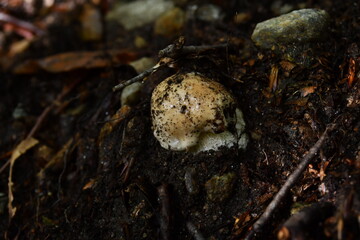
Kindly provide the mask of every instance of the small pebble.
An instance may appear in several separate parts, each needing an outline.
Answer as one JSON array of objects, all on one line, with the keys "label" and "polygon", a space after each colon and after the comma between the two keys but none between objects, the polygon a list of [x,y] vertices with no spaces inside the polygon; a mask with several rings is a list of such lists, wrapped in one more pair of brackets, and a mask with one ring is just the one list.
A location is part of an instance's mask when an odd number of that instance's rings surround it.
[{"label": "small pebble", "polygon": [[159,18],[157,19],[155,23],[154,30],[155,34],[163,36],[170,38],[176,36],[180,34],[185,22],[185,15],[184,11],[179,8],[174,8],[164,14]]},{"label": "small pebble", "polygon": [[131,106],[135,105],[138,101],[140,97],[140,92],[143,84],[139,82],[134,82],[136,83],[131,84],[123,89],[121,95],[121,106],[122,106],[126,105]]},{"label": "small pebble", "polygon": [[156,61],[152,58],[146,57],[144,57],[139,59],[135,61],[134,61],[129,64],[130,65],[138,72],[136,73],[141,73],[146,70],[152,68],[155,64],[156,66]]},{"label": "small pebble", "polygon": [[152,22],[156,20],[160,16],[164,13],[171,9],[174,5],[172,1],[160,0],[139,0],[133,1],[125,4],[121,3],[114,7],[107,15],[107,21],[116,21],[123,25],[126,30],[131,30],[135,28],[143,26]]},{"label": "small pebble", "polygon": [[227,174],[219,176],[215,176],[206,182],[205,187],[207,193],[207,197],[210,201],[217,202],[221,202],[229,198],[232,192],[236,178],[236,174],[232,172]]},{"label": "small pebble", "polygon": [[185,186],[188,192],[192,195],[194,195],[198,193],[199,191],[199,185],[196,179],[196,171],[194,168],[190,168],[186,170],[184,178]]},{"label": "small pebble", "polygon": [[207,22],[213,22],[218,21],[222,19],[224,15],[221,10],[221,8],[215,5],[211,4],[207,4],[200,6],[196,11],[196,17],[200,20]]},{"label": "small pebble", "polygon": [[101,21],[101,15],[98,9],[89,4],[85,4],[82,12],[80,16],[81,28],[81,35],[83,40],[86,41],[96,41],[101,40],[101,39],[103,32],[103,27]]}]

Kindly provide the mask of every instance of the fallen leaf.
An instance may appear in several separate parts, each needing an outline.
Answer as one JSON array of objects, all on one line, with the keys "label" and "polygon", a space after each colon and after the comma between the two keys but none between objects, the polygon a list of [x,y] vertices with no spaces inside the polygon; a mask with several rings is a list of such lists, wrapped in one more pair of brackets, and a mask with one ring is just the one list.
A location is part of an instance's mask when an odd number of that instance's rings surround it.
[{"label": "fallen leaf", "polygon": [[24,40],[17,41],[11,44],[10,49],[8,55],[8,57],[13,57],[18,54],[23,52],[30,46],[31,42],[31,41],[27,39],[22,39]]},{"label": "fallen leaf", "polygon": [[28,150],[35,146],[38,142],[39,141],[33,138],[27,138],[25,139],[19,143],[13,151],[10,160],[10,166],[8,182],[8,203],[9,217],[11,220],[14,216],[16,212],[16,207],[13,207],[12,204],[14,198],[12,190],[13,183],[12,181],[13,167],[16,160]]},{"label": "fallen leaf", "polygon": [[131,62],[136,59],[136,54],[130,51],[122,50],[110,50],[106,53],[103,51],[84,51],[70,52],[62,53],[54,55],[38,60],[28,60],[15,67],[13,70],[13,73],[18,74],[33,74],[42,69],[48,72],[55,73],[65,72],[72,71],[78,69],[86,69],[101,68],[106,67],[111,65],[122,64],[126,64]]},{"label": "fallen leaf", "polygon": [[15,74],[34,74],[40,70],[40,66],[38,64],[36,60],[30,59],[31,60],[26,60],[22,63],[16,66],[12,71]]},{"label": "fallen leaf", "polygon": [[321,181],[323,180],[326,175],[325,173],[326,169],[329,164],[329,161],[325,161],[327,162],[324,162],[324,164],[322,164],[320,169],[319,176]]},{"label": "fallen leaf", "polygon": [[300,90],[301,92],[301,96],[304,97],[305,97],[310,94],[314,93],[317,87],[318,86],[308,86],[310,87],[305,87]]},{"label": "fallen leaf", "polygon": [[348,86],[350,86],[351,87],[354,81],[355,77],[356,68],[355,65],[356,67],[355,60],[352,58],[350,58],[349,64],[348,75],[347,80],[348,78]]},{"label": "fallen leaf", "polygon": [[92,51],[94,52],[87,51],[71,52],[54,55],[38,61],[39,66],[46,71],[54,73],[71,71],[77,69],[84,68],[88,69],[105,67],[111,64],[127,63],[131,61],[135,60],[135,54],[122,50],[112,50],[108,52],[108,56],[102,51]]},{"label": "fallen leaf", "polygon": [[125,118],[129,113],[131,109],[129,106],[125,105],[119,109],[112,117],[110,121],[106,122],[102,128],[101,128],[98,139],[98,143],[100,146],[102,142],[105,137],[106,136],[110,133],[112,132],[113,128],[117,126],[120,122],[124,120]]},{"label": "fallen leaf", "polygon": [[272,66],[269,78],[269,89],[272,89],[270,90],[275,91],[278,85],[278,74],[279,68],[276,66]]},{"label": "fallen leaf", "polygon": [[90,179],[89,182],[86,183],[82,189],[83,190],[89,189],[92,188],[96,181],[95,179]]},{"label": "fallen leaf", "polygon": [[308,101],[308,98],[306,97],[302,98],[286,101],[288,102],[284,103],[287,105],[296,105],[300,107],[302,107],[306,105]]},{"label": "fallen leaf", "polygon": [[296,64],[288,61],[282,61],[281,60],[280,65],[284,71],[289,72],[296,66]]}]

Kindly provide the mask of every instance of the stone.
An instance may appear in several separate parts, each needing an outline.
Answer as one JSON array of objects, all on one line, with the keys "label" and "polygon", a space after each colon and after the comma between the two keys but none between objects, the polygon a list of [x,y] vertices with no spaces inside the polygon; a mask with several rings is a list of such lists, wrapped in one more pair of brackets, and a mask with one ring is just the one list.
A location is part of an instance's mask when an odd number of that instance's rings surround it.
[{"label": "stone", "polygon": [[236,177],[235,173],[231,172],[229,173],[224,175],[218,176],[217,175],[213,177],[205,183],[205,188],[207,193],[207,197],[210,201],[217,202],[221,202],[225,200],[230,197],[231,193],[232,193]]},{"label": "stone", "polygon": [[81,31],[81,35],[83,40],[86,41],[97,41],[101,40],[103,32],[103,28],[101,20],[101,16],[100,11],[96,8],[89,4],[84,4],[84,6],[81,15],[80,13]]},{"label": "stone", "polygon": [[126,30],[131,30],[138,27],[148,24],[156,20],[160,16],[171,9],[174,5],[172,1],[162,0],[136,0],[138,1],[133,1],[126,4],[122,3],[118,5],[112,10],[107,14],[107,21],[116,21],[123,25]]},{"label": "stone", "polygon": [[296,10],[289,13],[265,21],[257,24],[251,37],[255,44],[262,49],[274,49],[280,46],[285,46],[289,44],[297,44],[302,43],[304,44],[316,41],[320,41],[324,39],[327,33],[327,28],[329,24],[330,17],[325,10],[313,9],[303,9],[299,10]]},{"label": "stone", "polygon": [[211,4],[207,4],[200,6],[196,11],[196,16],[199,20],[207,22],[212,22],[219,21],[223,19],[224,15],[222,12],[221,8],[215,5]]},{"label": "stone", "polygon": [[140,92],[143,84],[139,82],[134,82],[136,83],[131,84],[123,89],[121,95],[121,106],[127,105],[130,106],[136,105],[134,104],[137,103],[140,97]]},{"label": "stone", "polygon": [[148,57],[144,57],[130,63],[129,65],[131,65],[139,74],[148,69],[152,68],[156,63],[156,61],[152,58]]},{"label": "stone", "polygon": [[154,30],[155,34],[171,38],[172,37],[177,36],[180,34],[185,22],[185,13],[181,9],[176,7],[167,12],[158,18],[155,23]]}]

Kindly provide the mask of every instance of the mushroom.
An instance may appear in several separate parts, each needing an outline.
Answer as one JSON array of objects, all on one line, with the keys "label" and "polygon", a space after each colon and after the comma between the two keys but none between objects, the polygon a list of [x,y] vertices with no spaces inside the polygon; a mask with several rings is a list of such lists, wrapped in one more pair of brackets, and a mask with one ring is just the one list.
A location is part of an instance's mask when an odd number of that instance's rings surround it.
[{"label": "mushroom", "polygon": [[236,145],[240,148],[244,149],[248,141],[246,134],[244,132],[245,124],[241,110],[236,107],[236,103],[234,98],[228,90],[221,84],[198,73],[193,72],[191,73],[179,73],[171,76],[163,81],[154,89],[151,99],[151,107],[152,123],[155,137],[163,148],[177,151],[188,150],[186,151],[198,152],[210,150],[217,150],[221,147],[224,146],[229,148]]}]

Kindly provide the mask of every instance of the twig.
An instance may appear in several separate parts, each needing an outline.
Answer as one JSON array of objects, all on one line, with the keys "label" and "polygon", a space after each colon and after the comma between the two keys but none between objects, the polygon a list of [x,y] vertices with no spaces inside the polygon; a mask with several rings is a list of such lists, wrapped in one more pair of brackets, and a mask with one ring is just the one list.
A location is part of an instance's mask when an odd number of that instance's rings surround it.
[{"label": "twig", "polygon": [[[173,43],[169,45],[165,48],[159,51],[158,55],[160,59],[168,58],[169,59],[175,59],[179,57],[184,55],[195,54],[197,55],[205,51],[217,49],[227,48],[228,44],[211,45],[195,46],[184,46],[185,41],[183,37],[181,37]],[[131,84],[137,82],[141,81],[155,71],[161,66],[168,66],[174,62],[170,60],[160,61],[158,64],[151,68],[146,70],[140,74],[135,77],[128,80],[113,87],[113,92],[118,91]]]},{"label": "twig", "polygon": [[324,132],[319,139],[315,144],[303,158],[298,166],[294,172],[290,175],[285,183],[268,206],[265,211],[261,216],[255,223],[252,230],[248,234],[245,238],[247,240],[253,239],[257,235],[255,234],[260,232],[262,228],[270,218],[270,217],[278,206],[279,206],[284,197],[299,178],[309,163],[311,159],[315,156],[324,143],[324,142],[327,137],[328,132],[333,130],[337,124],[331,124],[327,126]]},{"label": "twig", "polygon": [[82,80],[79,79],[72,82],[72,83],[67,86],[65,86],[57,97],[42,113],[38,118],[35,124],[27,136],[27,138],[28,138],[32,137],[39,128],[46,117],[49,113],[69,92],[73,90],[76,85]]},{"label": "twig", "polygon": [[155,66],[151,68],[146,70],[140,74],[135,77],[128,80],[113,87],[113,92],[118,91],[131,84],[137,82],[141,81],[148,76],[153,72],[156,70],[157,70],[158,66]]},{"label": "twig", "polygon": [[0,12],[0,22],[10,23],[18,27],[29,31],[36,34],[36,35],[41,36],[45,34],[45,31],[30,23],[19,19],[2,12]]},{"label": "twig", "polygon": [[228,44],[211,45],[191,46],[184,46],[184,40],[181,38],[174,43],[159,51],[158,56],[159,54],[159,58],[165,58],[165,57],[174,59],[179,57],[183,55],[195,54],[199,54],[206,51],[210,50],[227,48]]},{"label": "twig", "polygon": [[162,184],[157,188],[159,205],[160,209],[159,213],[160,213],[159,219],[161,239],[164,240],[168,240],[172,239],[172,216],[170,204],[169,187],[167,184]]},{"label": "twig", "polygon": [[218,49],[224,49],[228,47],[228,44],[221,44],[217,45],[212,45],[194,46],[184,46],[182,49],[181,54],[199,54],[206,51]]},{"label": "twig", "polygon": [[[55,101],[54,101],[47,107],[44,110],[41,114],[37,119],[35,124],[32,128],[28,135],[27,135],[26,139],[30,139],[34,135],[41,125],[49,113],[56,105],[59,102],[80,82],[80,80],[76,80],[68,86],[65,86],[62,91],[57,97]],[[0,173],[2,172],[8,167],[10,163],[10,158],[0,169]]]},{"label": "twig", "polygon": [[[328,202],[322,202],[320,203],[316,203],[310,206],[311,207],[306,207],[299,212],[293,215],[288,219],[286,221],[278,232],[277,235],[278,239],[284,240],[285,239],[308,239],[315,236],[313,235],[317,232],[317,228],[313,227],[317,225],[333,215],[336,209],[332,203]],[[320,238],[317,234],[317,238]],[[322,238],[326,238],[323,235]]]},{"label": "twig", "polygon": [[192,222],[188,221],[186,224],[186,226],[188,230],[195,240],[205,240],[204,236],[202,234],[196,227]]}]

